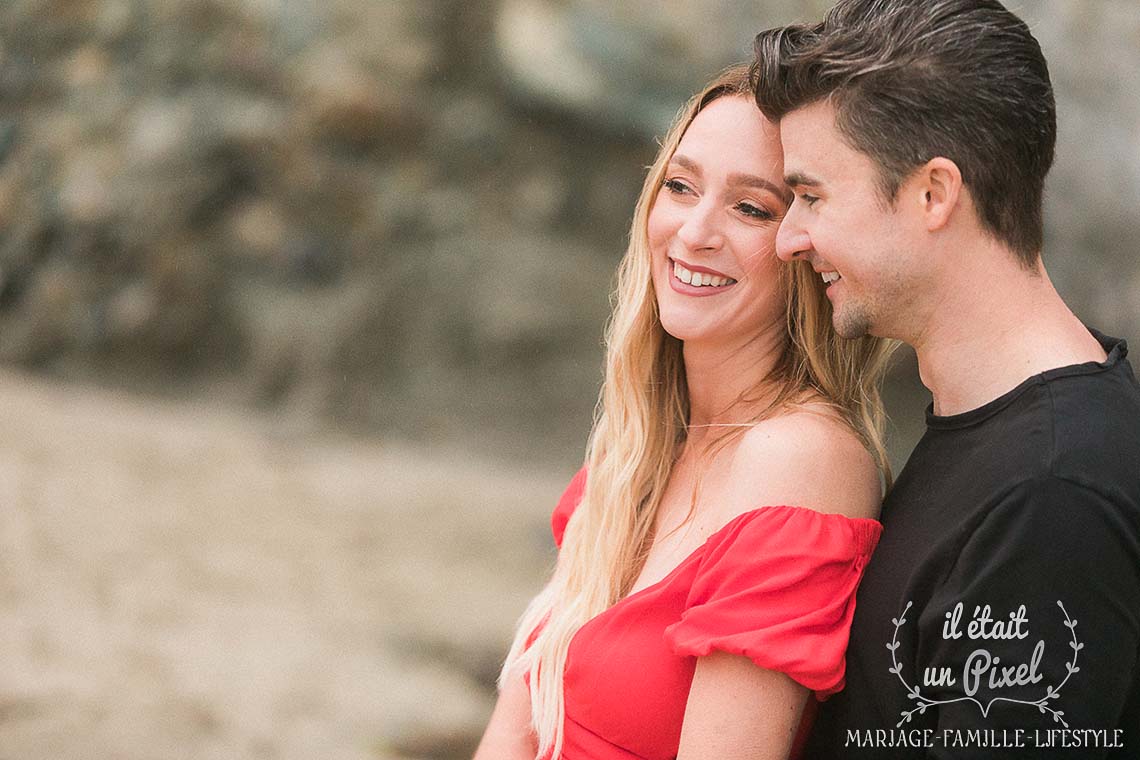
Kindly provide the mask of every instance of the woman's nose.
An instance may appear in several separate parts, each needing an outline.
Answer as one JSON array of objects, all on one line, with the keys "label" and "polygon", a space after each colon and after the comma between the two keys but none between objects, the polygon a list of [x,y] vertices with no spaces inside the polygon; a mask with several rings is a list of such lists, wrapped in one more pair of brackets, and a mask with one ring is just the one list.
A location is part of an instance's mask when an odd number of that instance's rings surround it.
[{"label": "woman's nose", "polygon": [[677,231],[677,236],[687,248],[694,251],[705,250],[715,250],[721,247],[723,243],[723,231],[721,227],[721,221],[713,202],[702,199],[702,201],[688,209],[684,222]]}]

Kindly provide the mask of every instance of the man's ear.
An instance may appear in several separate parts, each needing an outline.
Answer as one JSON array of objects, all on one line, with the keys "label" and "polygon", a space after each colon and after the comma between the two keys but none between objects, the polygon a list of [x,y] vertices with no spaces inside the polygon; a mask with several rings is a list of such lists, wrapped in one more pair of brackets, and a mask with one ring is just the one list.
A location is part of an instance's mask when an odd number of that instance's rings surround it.
[{"label": "man's ear", "polygon": [[930,160],[913,175],[914,183],[911,189],[912,193],[918,194],[927,230],[933,232],[944,228],[958,204],[963,188],[961,172],[956,163],[947,158],[937,157]]}]

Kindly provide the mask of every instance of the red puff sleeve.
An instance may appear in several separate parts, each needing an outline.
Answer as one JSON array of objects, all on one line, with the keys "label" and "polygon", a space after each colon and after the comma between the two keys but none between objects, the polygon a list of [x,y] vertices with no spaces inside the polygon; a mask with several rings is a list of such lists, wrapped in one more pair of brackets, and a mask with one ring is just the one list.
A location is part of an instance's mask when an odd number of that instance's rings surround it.
[{"label": "red puff sleeve", "polygon": [[[586,468],[582,467],[573,477],[567,486],[554,509],[551,516],[551,529],[556,546],[560,548],[568,521],[581,499],[583,494],[586,481]],[[545,619],[529,635],[524,648],[530,648],[545,623]],[[525,678],[529,684],[529,673]]]},{"label": "red puff sleeve", "polygon": [[701,558],[680,619],[665,629],[665,641],[678,656],[705,656],[715,649],[748,657],[760,667],[782,672],[823,698],[843,689],[848,638],[855,605],[855,592],[867,562],[882,532],[878,521],[822,513],[799,507],[764,507],[739,516],[711,538]]},{"label": "red puff sleeve", "polygon": [[555,544],[560,548],[567,524],[571,515],[576,508],[582,497],[586,482],[586,468],[582,467],[573,477],[562,495],[551,516],[551,526]]}]

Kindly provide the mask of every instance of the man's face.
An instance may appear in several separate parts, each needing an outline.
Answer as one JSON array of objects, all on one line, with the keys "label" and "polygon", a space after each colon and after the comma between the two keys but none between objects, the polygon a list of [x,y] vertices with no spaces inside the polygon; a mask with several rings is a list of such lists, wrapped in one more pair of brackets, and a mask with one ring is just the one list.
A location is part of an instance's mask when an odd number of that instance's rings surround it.
[{"label": "man's face", "polygon": [[834,328],[842,337],[855,338],[869,333],[881,337],[907,338],[913,325],[916,285],[920,281],[921,249],[922,220],[916,215],[914,204],[903,203],[896,209],[884,200],[877,184],[878,172],[870,157],[850,147],[835,127],[833,108],[824,101],[790,112],[780,123],[783,138],[785,179],[796,196],[779,229],[776,242],[777,254],[784,262],[797,258],[807,259],[828,285],[826,293],[832,304]]}]

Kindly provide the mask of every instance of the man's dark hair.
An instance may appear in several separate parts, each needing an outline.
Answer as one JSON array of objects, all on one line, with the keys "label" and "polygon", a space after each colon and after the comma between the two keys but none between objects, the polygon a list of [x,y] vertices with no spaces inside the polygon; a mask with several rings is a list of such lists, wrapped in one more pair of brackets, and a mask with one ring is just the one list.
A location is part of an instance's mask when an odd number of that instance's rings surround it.
[{"label": "man's dark hair", "polygon": [[759,108],[774,121],[799,108],[827,99],[834,109],[837,128],[853,148],[869,156],[878,165],[880,190],[892,203],[902,182],[917,168],[939,155],[956,163],[970,192],[983,227],[1014,251],[1027,268],[1035,264],[1042,245],[1044,180],[1053,162],[1056,137],[1055,104],[1046,61],[1027,25],[995,0],[840,0],[819,24],[790,26],[767,30],[756,37],[751,77]]}]

